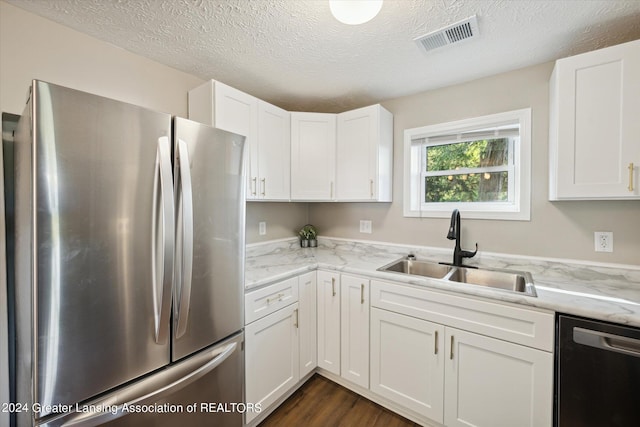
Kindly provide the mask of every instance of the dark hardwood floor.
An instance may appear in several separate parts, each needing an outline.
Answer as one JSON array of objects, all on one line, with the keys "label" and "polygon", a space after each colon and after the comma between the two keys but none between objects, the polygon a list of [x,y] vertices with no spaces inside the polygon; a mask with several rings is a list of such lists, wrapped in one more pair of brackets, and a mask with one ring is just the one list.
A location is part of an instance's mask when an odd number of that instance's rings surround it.
[{"label": "dark hardwood floor", "polygon": [[277,409],[258,426],[263,427],[302,426],[308,427],[346,426],[386,427],[412,427],[418,425],[327,379],[316,374],[291,396]]}]

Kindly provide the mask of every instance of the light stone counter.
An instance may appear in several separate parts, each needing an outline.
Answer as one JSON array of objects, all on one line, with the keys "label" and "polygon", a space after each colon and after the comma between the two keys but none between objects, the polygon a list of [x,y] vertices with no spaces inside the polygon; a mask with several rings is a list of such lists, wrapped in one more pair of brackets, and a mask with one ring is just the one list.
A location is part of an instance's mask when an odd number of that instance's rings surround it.
[{"label": "light stone counter", "polygon": [[310,271],[318,269],[331,270],[416,286],[497,300],[640,327],[640,266],[622,266],[563,260],[556,260],[519,256],[479,253],[473,258],[464,261],[470,265],[526,271],[532,274],[538,296],[534,297],[478,286],[420,277],[376,271],[381,267],[410,253],[415,254],[418,259],[451,262],[452,250],[425,247],[349,241],[340,239],[320,238],[318,248],[300,248],[297,238],[261,244],[248,245],[246,255],[245,286],[247,291]]}]

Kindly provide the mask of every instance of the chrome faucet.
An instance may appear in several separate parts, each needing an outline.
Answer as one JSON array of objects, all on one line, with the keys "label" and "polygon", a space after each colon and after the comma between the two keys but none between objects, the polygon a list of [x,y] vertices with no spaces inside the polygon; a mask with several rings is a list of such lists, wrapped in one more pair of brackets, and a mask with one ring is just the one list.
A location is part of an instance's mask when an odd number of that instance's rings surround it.
[{"label": "chrome faucet", "polygon": [[470,258],[476,255],[478,249],[478,245],[476,242],[476,248],[474,252],[462,250],[460,244],[460,214],[458,209],[454,209],[451,216],[451,221],[449,229],[447,236],[447,239],[451,240],[455,240],[455,246],[453,256],[453,266],[463,266],[462,262],[463,258]]}]

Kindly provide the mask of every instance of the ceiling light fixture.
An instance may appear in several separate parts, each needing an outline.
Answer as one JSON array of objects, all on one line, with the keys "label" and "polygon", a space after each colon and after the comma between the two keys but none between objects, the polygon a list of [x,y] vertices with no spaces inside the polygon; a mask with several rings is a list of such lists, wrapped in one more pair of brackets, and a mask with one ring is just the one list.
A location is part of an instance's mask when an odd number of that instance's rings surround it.
[{"label": "ceiling light fixture", "polygon": [[345,24],[352,25],[358,25],[369,21],[377,15],[381,9],[383,0],[329,0],[330,9],[334,17],[339,21]]}]

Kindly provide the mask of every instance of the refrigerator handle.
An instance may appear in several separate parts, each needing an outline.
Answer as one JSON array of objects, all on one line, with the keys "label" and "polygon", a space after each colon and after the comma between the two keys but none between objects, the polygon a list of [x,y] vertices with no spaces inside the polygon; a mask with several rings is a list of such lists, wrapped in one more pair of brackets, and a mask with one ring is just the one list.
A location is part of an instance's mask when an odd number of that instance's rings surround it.
[{"label": "refrigerator handle", "polygon": [[186,333],[188,317],[190,306],[190,299],[192,279],[193,249],[193,214],[192,193],[191,172],[188,149],[186,143],[182,140],[178,140],[178,162],[180,178],[180,186],[178,190],[182,193],[180,199],[182,214],[182,225],[180,223],[182,236],[181,254],[176,254],[180,257],[182,277],[177,278],[177,284],[179,297],[176,301],[177,306],[176,321],[177,323],[175,331],[177,339]]},{"label": "refrigerator handle", "polygon": [[147,378],[115,392],[109,394],[87,406],[79,405],[84,411],[67,413],[53,419],[40,427],[48,427],[70,426],[79,427],[89,427],[97,426],[130,414],[125,408],[135,408],[153,404],[193,383],[215,369],[231,356],[238,348],[238,341],[233,341],[223,347],[210,352],[206,352],[182,363],[178,368],[186,374],[166,384],[162,382],[162,373]]},{"label": "refrigerator handle", "polygon": [[[166,344],[169,333],[171,306],[171,292],[173,276],[174,254],[174,215],[172,171],[169,138],[165,136],[158,139],[156,158],[156,174],[154,180],[154,215],[152,219],[153,235],[152,247],[154,256],[152,257],[155,334],[156,344]],[[157,223],[160,216],[162,223]],[[160,283],[161,288],[157,289]]]}]

